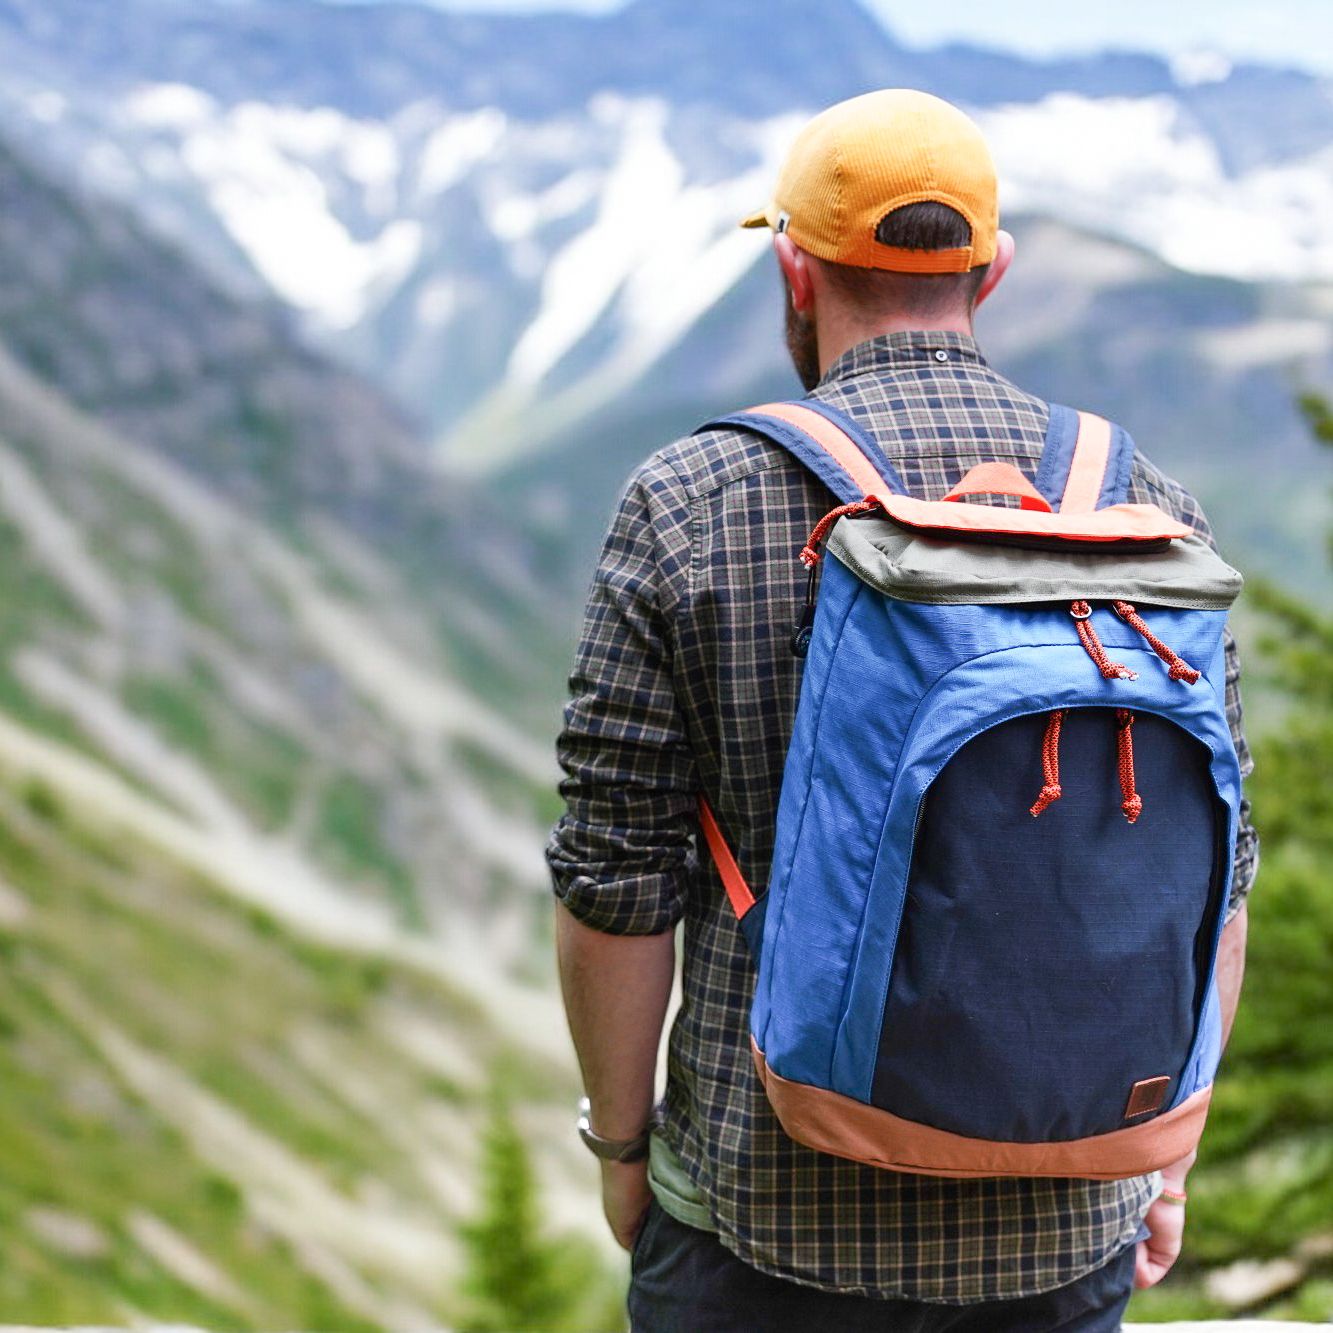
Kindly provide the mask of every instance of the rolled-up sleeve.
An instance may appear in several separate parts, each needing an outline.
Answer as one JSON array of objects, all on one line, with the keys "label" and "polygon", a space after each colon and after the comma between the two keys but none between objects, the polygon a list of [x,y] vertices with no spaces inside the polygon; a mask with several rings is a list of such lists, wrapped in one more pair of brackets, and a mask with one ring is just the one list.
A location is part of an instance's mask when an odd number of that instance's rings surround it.
[{"label": "rolled-up sleeve", "polygon": [[608,531],[589,595],[582,634],[570,680],[570,698],[558,744],[558,758],[565,775],[560,788],[567,809],[553,830],[546,850],[556,895],[582,923],[607,933],[645,935],[669,931],[682,916],[685,890],[694,869],[696,767],[673,684],[674,626],[688,597],[691,538],[690,499],[680,479],[660,453],[641,466],[630,480]]}]

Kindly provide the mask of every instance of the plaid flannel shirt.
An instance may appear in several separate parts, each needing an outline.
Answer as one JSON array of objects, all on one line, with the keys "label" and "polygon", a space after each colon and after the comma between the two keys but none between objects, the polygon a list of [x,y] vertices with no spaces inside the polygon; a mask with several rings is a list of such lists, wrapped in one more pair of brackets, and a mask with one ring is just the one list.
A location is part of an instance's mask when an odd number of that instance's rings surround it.
[{"label": "plaid flannel shirt", "polygon": [[[714,429],[677,441],[642,463],[628,484],[606,540],[590,595],[559,751],[567,809],[547,847],[556,894],[582,923],[617,935],[661,933],[683,920],[683,1002],[670,1036],[665,1137],[710,1209],[722,1243],[761,1271],[829,1290],[959,1304],[1018,1297],[1066,1284],[1100,1265],[1135,1238],[1155,1180],[949,1179],[887,1172],[815,1152],[786,1137],[768,1104],[751,1062],[747,1023],[755,969],[711,861],[696,846],[696,793],[707,792],[747,879],[761,886],[769,873],[779,786],[797,700],[802,665],[788,645],[804,599],[806,574],[795,557],[818,518],[837,502],[821,483],[776,446],[743,430]],[[938,500],[975,464],[998,459],[1033,473],[1043,442],[1049,408],[989,369],[970,336],[921,332],[882,336],[853,348],[831,367],[813,394],[857,418],[879,441],[912,494]],[[1128,498],[1157,505],[1212,539],[1205,517],[1190,494],[1139,456]],[[1226,706],[1244,774],[1253,767],[1242,735],[1237,652],[1229,639]],[[1244,812],[1231,905],[1234,911],[1253,881],[1258,844]]]}]

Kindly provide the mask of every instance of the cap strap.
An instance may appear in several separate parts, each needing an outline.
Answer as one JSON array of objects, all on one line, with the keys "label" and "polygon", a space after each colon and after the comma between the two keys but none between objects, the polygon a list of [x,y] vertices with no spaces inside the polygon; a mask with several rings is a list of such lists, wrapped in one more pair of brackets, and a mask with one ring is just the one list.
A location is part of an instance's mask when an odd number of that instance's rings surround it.
[{"label": "cap strap", "polygon": [[902,273],[935,274],[969,272],[975,266],[973,246],[941,250],[921,250],[890,246],[877,242],[873,254],[876,261],[874,267]]}]

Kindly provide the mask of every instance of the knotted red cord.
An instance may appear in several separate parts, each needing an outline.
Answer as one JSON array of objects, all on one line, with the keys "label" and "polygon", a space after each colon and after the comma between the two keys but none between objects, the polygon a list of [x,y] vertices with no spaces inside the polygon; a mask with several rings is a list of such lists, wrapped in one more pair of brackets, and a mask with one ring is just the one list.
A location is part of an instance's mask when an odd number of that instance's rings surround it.
[{"label": "knotted red cord", "polygon": [[1036,801],[1029,811],[1034,818],[1040,815],[1050,805],[1061,798],[1062,792],[1059,775],[1059,740],[1065,710],[1053,710],[1048,715],[1042,746],[1043,785]]},{"label": "knotted red cord", "polygon": [[830,528],[841,517],[869,512],[883,507],[874,496],[869,496],[860,501],[839,506],[829,512],[819,521],[799,555],[802,564],[808,569],[813,569],[820,559],[820,548]]},{"label": "knotted red cord", "polygon": [[1071,603],[1070,614],[1075,619],[1077,632],[1083,645],[1103,676],[1108,679],[1137,679],[1137,673],[1126,666],[1112,661],[1107,654],[1090,620],[1091,608],[1087,601],[1077,600]]},{"label": "knotted red cord", "polygon": [[1169,677],[1173,680],[1183,680],[1192,686],[1200,677],[1200,672],[1189,665],[1172,649],[1153,634],[1144,620],[1137,613],[1133,605],[1118,600],[1111,603],[1118,616],[1140,634],[1169,668]]},{"label": "knotted red cord", "polygon": [[1135,715],[1128,709],[1117,709],[1116,714],[1119,779],[1123,798],[1122,809],[1128,822],[1132,825],[1142,812],[1143,802],[1136,790],[1131,729]]}]

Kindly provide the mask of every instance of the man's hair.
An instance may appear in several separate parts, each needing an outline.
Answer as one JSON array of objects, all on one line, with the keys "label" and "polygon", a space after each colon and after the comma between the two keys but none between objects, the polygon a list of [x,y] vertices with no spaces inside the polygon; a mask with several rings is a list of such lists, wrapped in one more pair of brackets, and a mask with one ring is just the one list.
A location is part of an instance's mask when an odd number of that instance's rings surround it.
[{"label": "man's hair", "polygon": [[[988,266],[984,264],[964,273],[923,274],[905,273],[820,261],[834,288],[862,314],[873,316],[890,312],[919,317],[938,317],[964,309],[970,312]],[[901,249],[927,251],[960,248],[971,244],[971,226],[959,212],[933,200],[900,206],[880,220],[874,237],[879,243]]]}]

